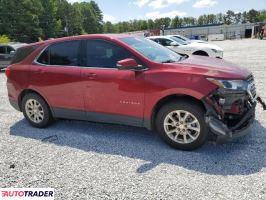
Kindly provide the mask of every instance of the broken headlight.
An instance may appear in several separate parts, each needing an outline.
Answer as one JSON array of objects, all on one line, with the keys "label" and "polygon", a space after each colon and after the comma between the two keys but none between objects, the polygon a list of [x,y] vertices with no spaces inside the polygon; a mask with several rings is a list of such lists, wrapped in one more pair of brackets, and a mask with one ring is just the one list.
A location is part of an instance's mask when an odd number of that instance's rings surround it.
[{"label": "broken headlight", "polygon": [[248,86],[247,82],[243,80],[221,80],[212,78],[208,78],[206,79],[212,82],[212,83],[216,85],[220,88],[222,88],[232,90],[241,90],[246,91]]}]

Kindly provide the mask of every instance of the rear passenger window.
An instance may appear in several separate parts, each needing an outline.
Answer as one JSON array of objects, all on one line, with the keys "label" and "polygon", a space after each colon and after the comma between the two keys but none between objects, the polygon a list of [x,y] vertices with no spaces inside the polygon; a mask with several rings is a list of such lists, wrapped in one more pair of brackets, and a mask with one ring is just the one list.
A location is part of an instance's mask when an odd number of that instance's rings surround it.
[{"label": "rear passenger window", "polygon": [[113,43],[102,40],[87,40],[87,53],[86,51],[87,57],[87,61],[86,66],[89,67],[110,68],[116,68],[117,66],[117,62],[124,59],[129,58],[133,58],[133,55],[130,53],[125,49]]},{"label": "rear passenger window", "polygon": [[67,42],[66,42],[54,44],[47,48],[40,56],[37,61],[42,64],[51,65],[73,66],[79,66],[79,46],[80,42],[78,41],[69,41]]},{"label": "rear passenger window", "polygon": [[34,46],[22,47],[16,50],[16,52],[11,62],[11,64],[19,63],[25,59],[40,46],[37,45],[32,45]]}]

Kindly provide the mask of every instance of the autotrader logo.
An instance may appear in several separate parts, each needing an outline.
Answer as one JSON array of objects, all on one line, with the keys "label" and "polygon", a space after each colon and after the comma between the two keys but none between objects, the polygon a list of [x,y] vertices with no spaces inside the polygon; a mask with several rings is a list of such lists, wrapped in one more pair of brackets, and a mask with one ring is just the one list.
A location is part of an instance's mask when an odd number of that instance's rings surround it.
[{"label": "autotrader logo", "polygon": [[0,191],[0,200],[54,200],[54,189],[48,188],[1,188]]}]

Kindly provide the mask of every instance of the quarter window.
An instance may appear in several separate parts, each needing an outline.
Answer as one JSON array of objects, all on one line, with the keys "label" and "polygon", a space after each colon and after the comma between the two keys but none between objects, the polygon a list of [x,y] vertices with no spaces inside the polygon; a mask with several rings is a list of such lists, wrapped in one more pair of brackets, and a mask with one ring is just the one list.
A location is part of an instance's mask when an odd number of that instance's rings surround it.
[{"label": "quarter window", "polygon": [[134,58],[134,56],[125,49],[113,43],[102,40],[87,40],[87,47],[86,56],[87,60],[86,65],[88,67],[111,68],[116,68],[117,66],[117,62],[124,59],[129,58]]}]

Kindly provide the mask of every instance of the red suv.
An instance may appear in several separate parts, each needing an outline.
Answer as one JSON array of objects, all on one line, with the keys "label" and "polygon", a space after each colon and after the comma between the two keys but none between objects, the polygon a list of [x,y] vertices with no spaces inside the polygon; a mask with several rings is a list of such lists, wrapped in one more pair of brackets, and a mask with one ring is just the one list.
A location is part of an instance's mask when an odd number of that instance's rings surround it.
[{"label": "red suv", "polygon": [[194,149],[204,144],[210,134],[214,135],[219,141],[227,141],[248,133],[254,118],[256,92],[252,74],[246,70],[220,59],[211,58],[200,56],[182,56],[147,39],[124,35],[85,35],[51,40],[32,44],[18,49],[10,66],[6,70],[8,94],[11,105],[22,113],[32,126],[41,128],[46,127],[55,119],[59,118],[121,124],[144,127],[150,130],[156,130],[167,143],[176,148],[187,150]]}]

